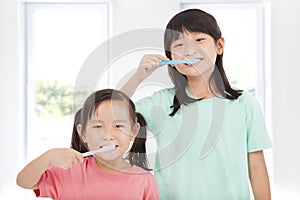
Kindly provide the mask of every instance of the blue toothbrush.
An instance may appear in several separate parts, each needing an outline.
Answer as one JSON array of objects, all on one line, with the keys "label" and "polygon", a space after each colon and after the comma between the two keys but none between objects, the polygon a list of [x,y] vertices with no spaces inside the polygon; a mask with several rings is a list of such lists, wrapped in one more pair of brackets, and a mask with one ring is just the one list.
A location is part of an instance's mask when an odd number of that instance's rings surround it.
[{"label": "blue toothbrush", "polygon": [[163,60],[159,62],[160,65],[175,64],[181,64],[179,63],[188,64],[193,64],[198,62],[200,60],[198,59],[190,59],[186,60],[173,60],[165,61]]}]

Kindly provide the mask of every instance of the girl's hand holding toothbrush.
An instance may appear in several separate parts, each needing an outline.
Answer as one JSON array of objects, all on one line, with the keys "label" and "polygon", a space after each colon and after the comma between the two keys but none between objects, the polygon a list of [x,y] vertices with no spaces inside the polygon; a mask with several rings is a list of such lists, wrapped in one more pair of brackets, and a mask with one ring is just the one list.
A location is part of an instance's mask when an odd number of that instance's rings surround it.
[{"label": "girl's hand holding toothbrush", "polygon": [[137,70],[136,75],[140,80],[141,81],[145,79],[150,75],[158,68],[163,65],[160,64],[160,61],[165,60],[163,61],[168,61],[169,59],[161,55],[157,54],[146,54],[148,55],[144,55],[139,64],[139,66]]},{"label": "girl's hand holding toothbrush", "polygon": [[56,148],[49,150],[44,153],[49,160],[50,164],[53,164],[61,168],[66,169],[70,168],[77,164],[79,162],[83,162],[84,159],[82,154],[79,152],[73,149],[69,148]]}]

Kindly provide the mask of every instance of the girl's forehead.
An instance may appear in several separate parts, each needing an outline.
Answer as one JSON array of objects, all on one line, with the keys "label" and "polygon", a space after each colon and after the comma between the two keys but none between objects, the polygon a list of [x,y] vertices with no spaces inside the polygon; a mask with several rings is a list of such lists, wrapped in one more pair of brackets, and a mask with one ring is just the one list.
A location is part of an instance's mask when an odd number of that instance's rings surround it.
[{"label": "girl's forehead", "polygon": [[188,37],[196,35],[203,34],[202,32],[193,32],[185,30],[184,32],[180,33],[179,33],[178,37]]},{"label": "girl's forehead", "polygon": [[130,107],[129,103],[125,102],[126,101],[114,100],[108,100],[101,102],[96,108],[96,112],[100,112],[104,110],[106,111],[123,110],[129,110],[129,105]]},{"label": "girl's forehead", "polygon": [[123,119],[128,118],[130,117],[129,110],[129,106],[130,106],[127,102],[116,100],[110,101],[112,100],[108,100],[100,103],[96,108],[91,118],[103,119],[104,118],[115,118],[113,119],[121,118]]}]

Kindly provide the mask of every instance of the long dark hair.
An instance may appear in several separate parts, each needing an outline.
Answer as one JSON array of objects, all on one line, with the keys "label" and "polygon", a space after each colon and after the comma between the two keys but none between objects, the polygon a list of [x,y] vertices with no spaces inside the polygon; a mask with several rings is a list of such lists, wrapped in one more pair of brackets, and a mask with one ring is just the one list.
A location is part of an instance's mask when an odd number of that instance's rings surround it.
[{"label": "long dark hair", "polygon": [[[164,36],[164,43],[165,53],[168,58],[172,60],[171,55],[170,47],[172,42],[178,39],[180,33],[183,33],[184,31],[195,32],[199,32],[208,34],[214,39],[216,44],[222,36],[221,31],[217,23],[217,22],[213,16],[201,10],[197,9],[188,9],[177,14],[171,19],[167,25],[166,30]],[[209,87],[214,87],[219,94],[217,96],[233,100],[238,98],[241,94],[243,90],[236,90],[231,87],[224,70],[223,65],[223,53],[219,55],[218,54],[215,63],[215,67],[211,77],[209,79]],[[195,99],[191,98],[187,95],[185,90],[187,86],[187,77],[179,72],[175,67],[168,66],[169,75],[172,81],[175,86],[175,95],[173,101],[173,105],[170,107],[174,110],[168,115],[173,116],[179,109],[182,104],[188,104],[202,99]]]},{"label": "long dark hair", "polygon": [[102,89],[104,90],[99,90],[93,93],[86,99],[82,108],[76,113],[74,123],[71,143],[71,147],[80,152],[84,152],[88,151],[87,145],[83,143],[77,131],[77,125],[80,124],[82,125],[82,131],[84,132],[86,129],[87,123],[94,113],[101,102],[108,100],[114,100],[126,102],[128,105],[129,113],[131,120],[135,123],[140,123],[140,129],[132,145],[131,149],[130,149],[126,158],[130,164],[139,166],[144,169],[149,170],[148,163],[146,155],[146,144],[147,132],[146,128],[147,124],[145,119],[141,114],[136,112],[134,104],[130,98],[120,91],[111,89]]}]

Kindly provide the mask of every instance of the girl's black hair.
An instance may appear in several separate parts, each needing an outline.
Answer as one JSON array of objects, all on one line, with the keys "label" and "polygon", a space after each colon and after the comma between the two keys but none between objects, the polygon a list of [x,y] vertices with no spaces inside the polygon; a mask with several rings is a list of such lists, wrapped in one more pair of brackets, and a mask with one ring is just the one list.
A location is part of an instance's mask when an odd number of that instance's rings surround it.
[{"label": "girl's black hair", "polygon": [[81,113],[82,109],[80,108],[76,113],[74,119],[73,129],[72,132],[71,145],[70,147],[82,153],[87,152],[88,150],[86,144],[82,141],[80,136],[77,130],[77,127],[80,123],[81,125]]},{"label": "girl's black hair", "polygon": [[[217,22],[213,16],[201,10],[197,9],[188,9],[177,14],[171,19],[167,25],[166,30],[164,36],[164,43],[165,53],[168,58],[172,60],[171,55],[170,47],[172,42],[178,39],[180,33],[183,33],[184,31],[195,32],[199,32],[207,34],[211,36],[215,41],[217,45],[217,43],[221,37],[221,31],[217,23]],[[215,63],[215,67],[211,77],[209,79],[209,87],[214,87],[220,95],[219,96],[224,98],[233,100],[238,98],[242,94],[242,90],[236,90],[231,87],[224,70],[223,65],[223,53],[219,55],[218,54]],[[179,72],[175,67],[168,66],[169,75],[172,81],[175,86],[175,95],[173,101],[173,105],[170,107],[174,109],[169,115],[173,117],[183,103],[185,105],[188,104],[202,99],[194,99],[189,97],[186,93],[187,81],[187,77]]]},{"label": "girl's black hair", "polygon": [[138,134],[135,139],[129,152],[129,153],[126,158],[129,160],[130,164],[133,164],[142,167],[143,169],[150,170],[149,167],[148,161],[146,155],[146,145],[147,131],[146,127],[147,125],[146,121],[143,116],[143,115],[137,112],[136,113],[137,122],[140,124],[140,129]]},{"label": "girl's black hair", "polygon": [[88,151],[87,146],[81,139],[77,131],[77,126],[76,121],[82,125],[82,131],[85,132],[88,120],[90,119],[95,112],[97,108],[102,102],[107,100],[114,101],[114,100],[126,102],[128,104],[129,114],[131,119],[133,123],[140,123],[140,129],[132,145],[131,149],[130,149],[126,158],[130,164],[139,166],[146,170],[150,170],[148,167],[148,163],[146,155],[146,144],[147,132],[146,128],[147,124],[145,119],[141,114],[136,112],[134,104],[130,98],[122,92],[117,90],[111,89],[102,89],[104,90],[99,90],[90,95],[85,101],[83,107],[76,113],[74,123],[72,139],[71,143],[71,147],[80,152],[84,152]]}]

